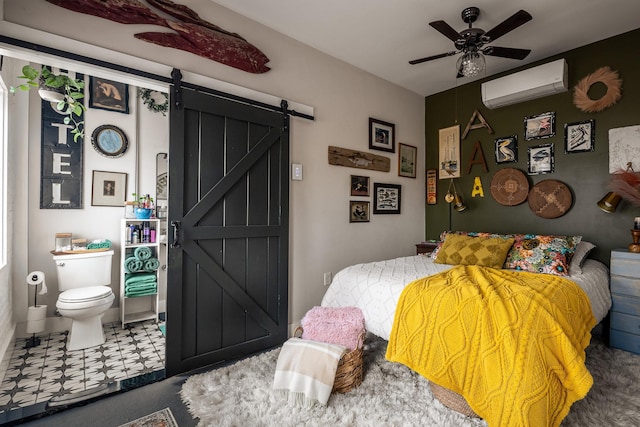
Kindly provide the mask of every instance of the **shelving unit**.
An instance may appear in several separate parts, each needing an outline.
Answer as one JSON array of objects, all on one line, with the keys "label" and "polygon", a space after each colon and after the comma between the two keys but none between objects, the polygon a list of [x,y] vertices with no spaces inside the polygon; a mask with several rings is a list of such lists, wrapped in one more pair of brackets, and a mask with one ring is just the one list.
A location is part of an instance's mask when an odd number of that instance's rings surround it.
[{"label": "shelving unit", "polygon": [[[160,229],[160,220],[155,218],[147,219],[141,219],[123,218],[121,221],[121,240],[120,281],[120,316],[123,329],[126,324],[146,320],[154,319],[158,322],[158,308],[159,304],[157,287],[159,282],[158,271],[147,271],[143,269],[133,273],[127,273],[125,267],[125,263],[128,258],[134,256],[137,248],[142,247],[147,247],[151,249],[151,257],[160,259],[160,243],[156,234],[156,241],[148,243],[131,243],[127,237],[130,232],[130,225],[142,227],[144,222],[148,222],[151,228],[156,230],[157,234]],[[156,292],[148,295],[127,297],[125,294],[125,283],[127,278],[127,274],[148,274],[151,273],[155,274],[156,284]]]}]

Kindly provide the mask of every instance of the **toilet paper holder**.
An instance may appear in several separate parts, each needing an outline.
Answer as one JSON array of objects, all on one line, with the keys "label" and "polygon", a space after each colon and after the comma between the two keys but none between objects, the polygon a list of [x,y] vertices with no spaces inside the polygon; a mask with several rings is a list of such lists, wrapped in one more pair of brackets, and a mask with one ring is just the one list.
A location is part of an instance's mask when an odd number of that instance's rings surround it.
[{"label": "toilet paper holder", "polygon": [[[39,271],[31,271],[26,278],[27,285],[35,287],[34,294],[34,305],[28,307],[27,325],[26,328],[27,333],[32,333],[32,337],[27,340],[24,348],[31,348],[40,345],[40,338],[36,337],[36,333],[43,332],[46,328],[46,305],[42,306],[37,306],[37,295],[43,295],[47,294],[47,289],[44,272]],[[43,285],[39,293],[37,291],[37,285]]]}]

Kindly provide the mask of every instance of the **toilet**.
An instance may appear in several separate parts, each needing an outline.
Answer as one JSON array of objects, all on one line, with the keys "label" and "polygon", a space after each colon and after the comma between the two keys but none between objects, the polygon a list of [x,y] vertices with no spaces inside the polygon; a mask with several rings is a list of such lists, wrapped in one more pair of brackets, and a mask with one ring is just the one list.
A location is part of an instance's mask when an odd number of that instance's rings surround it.
[{"label": "toilet", "polygon": [[112,305],[115,297],[110,286],[113,250],[108,251],[72,254],[54,255],[53,258],[55,263],[60,293],[56,305],[59,313],[64,317],[70,318],[72,322],[67,342],[67,351],[78,350],[103,344],[105,340],[102,324],[102,316]]}]

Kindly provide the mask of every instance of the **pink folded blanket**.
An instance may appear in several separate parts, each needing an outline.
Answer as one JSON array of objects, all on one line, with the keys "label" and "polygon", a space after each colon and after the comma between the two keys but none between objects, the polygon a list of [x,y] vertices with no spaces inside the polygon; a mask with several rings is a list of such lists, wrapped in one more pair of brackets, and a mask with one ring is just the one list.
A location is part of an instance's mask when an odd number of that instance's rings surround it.
[{"label": "pink folded blanket", "polygon": [[316,306],[307,312],[300,322],[303,329],[302,339],[341,345],[346,347],[351,351],[356,348],[362,346],[362,342],[358,343],[360,335],[365,331],[365,323],[362,311],[356,307],[341,307],[337,308]]}]

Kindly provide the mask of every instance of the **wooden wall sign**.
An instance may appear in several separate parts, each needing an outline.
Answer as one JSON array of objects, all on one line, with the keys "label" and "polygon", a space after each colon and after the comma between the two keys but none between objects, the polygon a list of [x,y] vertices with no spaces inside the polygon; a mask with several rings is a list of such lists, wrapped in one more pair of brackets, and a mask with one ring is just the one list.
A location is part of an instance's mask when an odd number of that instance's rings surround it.
[{"label": "wooden wall sign", "polygon": [[328,149],[328,158],[329,164],[335,165],[386,172],[390,172],[390,158],[369,153],[357,151],[339,147],[329,146]]},{"label": "wooden wall sign", "polygon": [[471,157],[467,165],[466,172],[468,174],[470,173],[471,169],[474,164],[480,164],[483,168],[484,172],[488,172],[488,167],[484,155],[481,145],[480,141],[477,141],[474,146],[473,152]]},{"label": "wooden wall sign", "polygon": [[[465,139],[471,129],[472,130],[482,128],[486,128],[489,134],[493,134],[494,132],[492,128],[484,118],[480,112],[476,109],[472,115],[468,123],[462,136],[462,139]],[[480,123],[476,124],[473,124],[476,119],[480,119]]]},{"label": "wooden wall sign", "polygon": [[[42,100],[41,161],[41,180],[40,209],[83,209],[82,197],[83,181],[83,141],[74,142],[71,132],[73,126],[64,124],[63,120],[65,116],[59,112],[49,102]],[[83,78],[79,73],[76,78]],[[77,120],[83,120],[82,116]]]},{"label": "wooden wall sign", "polygon": [[177,20],[166,19],[155,12],[141,1],[105,0],[46,0],[50,3],[77,12],[96,16],[123,24],[150,24],[169,28],[169,32],[152,31],[133,34],[134,38],[158,45],[183,50],[250,73],[265,73],[271,69],[266,65],[270,59],[261,51],[238,34],[228,31],[201,18],[195,11],[184,5],[168,0],[146,0],[150,5],[163,13]]}]

